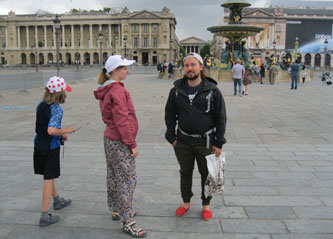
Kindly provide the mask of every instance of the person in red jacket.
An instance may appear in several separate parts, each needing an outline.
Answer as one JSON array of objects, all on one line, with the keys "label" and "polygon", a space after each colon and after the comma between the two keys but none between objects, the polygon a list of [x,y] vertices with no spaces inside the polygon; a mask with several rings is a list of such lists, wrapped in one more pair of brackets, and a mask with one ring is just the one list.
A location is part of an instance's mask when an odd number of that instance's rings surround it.
[{"label": "person in red jacket", "polygon": [[108,207],[113,212],[112,217],[113,220],[123,220],[123,231],[134,237],[145,237],[148,232],[136,226],[136,222],[134,220],[135,212],[132,207],[133,196],[136,185],[135,158],[138,154],[137,144],[135,139],[138,131],[138,122],[132,101],[129,92],[126,90],[122,81],[126,79],[129,72],[128,66],[134,63],[134,60],[128,60],[119,55],[113,55],[108,58],[103,69],[99,74],[98,79],[98,88],[94,93],[96,99],[100,101],[100,108],[103,120],[106,125],[104,133],[104,145],[107,167],[107,185]]}]

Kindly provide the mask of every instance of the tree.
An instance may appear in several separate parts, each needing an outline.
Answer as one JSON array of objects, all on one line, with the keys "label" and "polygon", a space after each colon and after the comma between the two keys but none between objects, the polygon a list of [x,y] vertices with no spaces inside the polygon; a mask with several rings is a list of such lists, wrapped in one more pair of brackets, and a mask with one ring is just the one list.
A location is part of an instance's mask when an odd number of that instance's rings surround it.
[{"label": "tree", "polygon": [[109,13],[111,10],[111,8],[104,7],[103,10],[105,12]]},{"label": "tree", "polygon": [[205,44],[203,48],[200,50],[200,54],[203,58],[207,55],[210,55],[210,44],[208,43],[206,44]]},{"label": "tree", "polygon": [[182,46],[180,46],[179,52],[181,53],[184,58],[186,55],[186,51],[184,47]]}]

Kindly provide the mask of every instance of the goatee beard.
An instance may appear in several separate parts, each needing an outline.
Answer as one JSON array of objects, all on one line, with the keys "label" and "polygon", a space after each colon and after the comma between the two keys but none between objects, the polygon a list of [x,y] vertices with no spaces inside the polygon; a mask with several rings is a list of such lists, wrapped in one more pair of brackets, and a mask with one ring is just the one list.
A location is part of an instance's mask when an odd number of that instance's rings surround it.
[{"label": "goatee beard", "polygon": [[187,79],[191,81],[192,81],[196,80],[199,76],[199,74],[195,75],[192,77],[188,77],[187,75]]}]

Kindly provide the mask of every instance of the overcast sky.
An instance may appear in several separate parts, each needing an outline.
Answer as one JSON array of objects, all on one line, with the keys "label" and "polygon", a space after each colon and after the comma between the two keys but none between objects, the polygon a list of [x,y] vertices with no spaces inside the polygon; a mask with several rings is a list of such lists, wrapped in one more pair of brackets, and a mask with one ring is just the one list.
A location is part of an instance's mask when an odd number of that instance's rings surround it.
[{"label": "overcast sky", "polygon": [[[35,13],[39,9],[45,10],[54,13],[64,13],[73,8],[85,10],[97,9],[101,9],[104,7],[109,7],[113,9],[120,10],[127,5],[130,11],[137,11],[145,9],[152,11],[161,11],[164,6],[170,9],[173,14],[175,14],[177,22],[176,29],[177,37],[181,40],[191,36],[195,36],[204,40],[212,40],[213,34],[207,31],[207,27],[213,26],[217,25],[222,16],[223,10],[221,3],[227,0],[142,0],[55,0],[0,0],[0,14],[5,15],[11,10],[19,14]],[[267,0],[248,0],[252,5],[254,7],[263,7]]]}]

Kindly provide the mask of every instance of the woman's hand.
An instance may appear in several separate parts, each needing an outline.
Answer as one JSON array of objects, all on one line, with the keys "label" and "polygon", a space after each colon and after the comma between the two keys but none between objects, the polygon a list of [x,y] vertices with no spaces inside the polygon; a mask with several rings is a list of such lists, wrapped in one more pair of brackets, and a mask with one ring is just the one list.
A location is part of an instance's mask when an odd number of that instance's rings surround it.
[{"label": "woman's hand", "polygon": [[137,148],[133,148],[132,150],[131,148],[132,153],[131,156],[135,158],[136,156],[137,158],[138,153],[138,149]]}]

